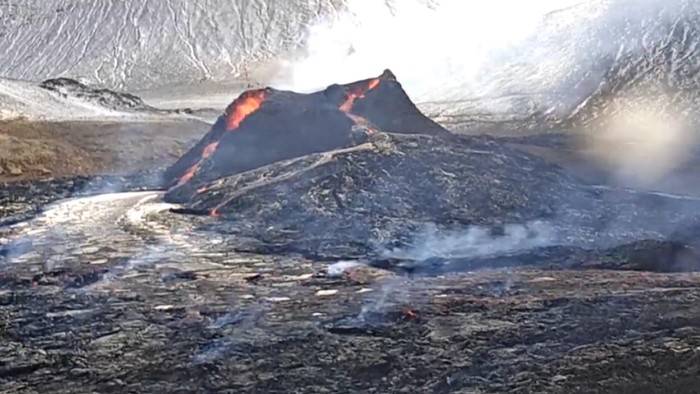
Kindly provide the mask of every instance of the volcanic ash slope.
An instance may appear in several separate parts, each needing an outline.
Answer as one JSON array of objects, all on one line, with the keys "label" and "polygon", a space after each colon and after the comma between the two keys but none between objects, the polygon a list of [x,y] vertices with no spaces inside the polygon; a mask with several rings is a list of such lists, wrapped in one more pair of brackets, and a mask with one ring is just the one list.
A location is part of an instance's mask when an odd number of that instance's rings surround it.
[{"label": "volcanic ash slope", "polygon": [[489,137],[455,136],[422,115],[411,101],[389,69],[380,76],[343,85],[333,85],[320,92],[305,94],[267,89],[245,92],[232,104],[207,135],[166,172],[167,201],[183,204],[183,212],[206,214],[222,219],[215,226],[218,230],[235,233],[238,250],[290,252],[327,256],[365,256],[387,247],[407,244],[426,226],[436,226],[439,231],[467,231],[476,226],[498,233],[501,226],[546,223],[546,229],[532,235],[540,238],[539,245],[564,245],[590,248],[609,247],[646,239],[662,239],[684,231],[697,223],[700,200],[592,186],[539,157],[509,147],[505,141]]},{"label": "volcanic ash slope", "polygon": [[412,243],[427,225],[434,225],[439,232],[467,231],[475,226],[495,230],[510,224],[544,223],[544,230],[531,236],[542,237],[541,244],[589,247],[607,247],[643,239],[663,239],[677,229],[697,221],[700,202],[618,190],[601,190],[582,184],[559,168],[533,156],[508,148],[496,140],[478,137],[446,137],[379,133],[375,135],[365,144],[285,161],[216,181],[183,205],[187,211],[213,214],[222,219],[212,224],[217,230],[235,233],[240,249],[261,252],[295,251],[306,254],[329,257],[374,255],[379,249]]},{"label": "volcanic ash slope", "polygon": [[380,76],[342,85],[334,84],[323,90],[308,94],[266,88],[244,92],[231,104],[203,138],[166,171],[164,183],[170,189],[165,198],[170,202],[185,202],[210,182],[216,179],[250,170],[279,161],[353,145],[366,134],[380,130],[399,133],[419,133],[441,135],[451,135],[448,131],[425,116],[417,109],[390,70],[385,70]]}]

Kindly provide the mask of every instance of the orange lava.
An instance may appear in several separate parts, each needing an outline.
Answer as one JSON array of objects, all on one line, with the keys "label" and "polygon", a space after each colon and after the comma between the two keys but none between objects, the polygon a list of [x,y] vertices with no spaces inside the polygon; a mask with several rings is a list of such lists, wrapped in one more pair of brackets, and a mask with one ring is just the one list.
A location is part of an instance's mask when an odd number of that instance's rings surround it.
[{"label": "orange lava", "polygon": [[363,117],[349,113],[345,114],[352,120],[353,120],[356,125],[365,127],[370,135],[377,134],[378,130],[371,126],[368,120]]},{"label": "orange lava", "polygon": [[351,89],[345,102],[340,105],[340,110],[347,113],[351,110],[354,104],[355,100],[363,97],[369,91],[377,87],[380,83],[380,79],[376,78],[369,81],[366,86],[361,86]]},{"label": "orange lava", "polygon": [[[245,91],[228,107],[225,113],[226,119],[226,131],[232,131],[238,128],[243,121],[251,114],[257,111],[269,96],[269,91],[264,89]],[[363,118],[349,113],[357,99],[363,98],[367,92],[377,87],[380,83],[380,78],[376,78],[352,87],[351,87],[346,100],[340,105],[339,109],[347,114],[356,124],[360,125],[367,126],[371,133],[376,132],[376,130],[370,128],[368,122]],[[201,161],[213,155],[218,146],[219,140],[209,144],[204,148],[200,159],[182,175],[176,186],[180,186],[193,178],[200,166]],[[211,216],[218,217],[218,214],[215,209],[211,211]],[[201,187],[198,192],[206,191],[206,187]]]},{"label": "orange lava", "polygon": [[194,177],[195,173],[199,168],[201,160],[207,158],[213,154],[215,150],[218,145],[218,142],[214,142],[209,144],[204,148],[201,159],[187,170],[179,180],[176,186],[179,186],[187,182]]},{"label": "orange lava", "polygon": [[[262,104],[268,96],[267,90],[254,90],[245,92],[235,100],[226,110],[226,130],[229,131],[235,130],[247,116],[255,112]],[[211,156],[215,151],[220,141],[216,141],[209,144],[203,149],[201,157],[194,165],[187,170],[179,180],[176,186],[180,186],[193,178],[199,168],[201,161]],[[201,188],[197,191],[205,191],[207,188]]]},{"label": "orange lava", "polygon": [[217,210],[217,208],[215,208],[210,211],[210,216],[214,218],[219,218],[220,216],[220,215]]},{"label": "orange lava", "polygon": [[233,102],[227,111],[227,130],[230,131],[236,129],[247,116],[255,112],[262,104],[266,99],[269,93],[265,90],[252,90],[244,93]]},{"label": "orange lava", "polygon": [[405,316],[410,319],[414,319],[418,316],[416,312],[415,312],[411,309],[406,309],[404,312]]},{"label": "orange lava", "polygon": [[380,81],[381,80],[377,78],[371,80],[368,85],[368,90],[371,90],[375,88],[379,85]]},{"label": "orange lava", "polygon": [[202,159],[207,158],[213,154],[217,147],[219,143],[220,142],[215,142],[208,144],[204,149],[202,155]]},{"label": "orange lava", "polygon": [[195,164],[187,170],[179,180],[177,184],[177,186],[179,186],[189,181],[195,174],[199,166],[199,162]]}]

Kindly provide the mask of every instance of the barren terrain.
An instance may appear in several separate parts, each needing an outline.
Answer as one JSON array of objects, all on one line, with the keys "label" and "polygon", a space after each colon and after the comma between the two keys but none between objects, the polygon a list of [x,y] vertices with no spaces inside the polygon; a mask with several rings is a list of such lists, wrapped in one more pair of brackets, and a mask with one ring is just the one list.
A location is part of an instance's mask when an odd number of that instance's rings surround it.
[{"label": "barren terrain", "polygon": [[93,174],[126,173],[145,168],[161,167],[175,160],[208,130],[209,125],[195,121],[154,121],[137,123],[84,121],[78,122],[60,122],[20,120],[0,121],[0,181]]},{"label": "barren terrain", "polygon": [[[208,125],[190,123],[125,125],[22,123],[4,124],[2,136],[15,144],[2,157],[3,168],[18,166],[22,174],[6,174],[0,193],[2,222],[20,222],[0,229],[0,391],[11,393],[168,392],[293,393],[697,393],[700,355],[700,275],[693,273],[657,273],[663,266],[615,265],[595,257],[579,261],[576,270],[544,265],[484,270],[411,278],[391,271],[329,260],[311,260],[294,253],[253,254],[232,251],[236,236],[203,230],[215,219],[207,217],[186,217],[169,211],[172,205],[160,203],[161,192],[148,191],[106,195],[51,205],[51,201],[95,191],[131,191],[154,188],[154,179],[123,175],[131,171],[166,166],[203,134]],[[551,141],[515,140],[514,145],[573,168],[586,168],[577,156]],[[594,171],[586,172],[593,179],[605,179]],[[101,173],[109,175],[73,177]]]},{"label": "barren terrain", "polygon": [[[609,0],[538,2],[292,0],[202,1],[0,0],[0,226],[0,393],[691,393],[700,393],[700,156],[696,131],[700,122],[700,3],[694,0],[648,1]],[[298,92],[322,90],[311,101],[291,92],[268,93],[226,106],[244,89],[267,86]],[[414,104],[422,114],[458,135],[431,132],[409,115]],[[372,75],[387,67],[397,71],[359,87],[338,85]],[[386,86],[405,95],[402,105]]]}]

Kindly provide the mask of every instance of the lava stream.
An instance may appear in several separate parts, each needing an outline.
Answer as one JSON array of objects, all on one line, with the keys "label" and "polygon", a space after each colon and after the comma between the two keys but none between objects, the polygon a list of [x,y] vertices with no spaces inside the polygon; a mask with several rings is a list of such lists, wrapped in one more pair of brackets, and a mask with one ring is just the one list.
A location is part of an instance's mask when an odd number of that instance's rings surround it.
[{"label": "lava stream", "polygon": [[356,88],[351,89],[345,102],[340,105],[340,110],[347,113],[351,110],[354,104],[355,100],[362,98],[369,91],[377,87],[380,82],[380,78],[376,78],[369,81],[366,86],[360,86]]},{"label": "lava stream", "polygon": [[264,90],[254,90],[243,93],[239,98],[235,100],[226,112],[227,122],[227,131],[232,131],[237,128],[246,117],[259,109],[262,104],[268,97],[268,91]]},{"label": "lava stream", "polygon": [[[267,98],[269,94],[267,90],[262,89],[244,92],[228,107],[225,114],[226,118],[226,131],[230,132],[236,130],[245,119],[259,109],[262,104]],[[193,178],[200,166],[202,161],[213,155],[220,141],[215,141],[210,143],[203,149],[201,157],[196,163],[187,170],[179,180],[176,186],[180,186]]]}]

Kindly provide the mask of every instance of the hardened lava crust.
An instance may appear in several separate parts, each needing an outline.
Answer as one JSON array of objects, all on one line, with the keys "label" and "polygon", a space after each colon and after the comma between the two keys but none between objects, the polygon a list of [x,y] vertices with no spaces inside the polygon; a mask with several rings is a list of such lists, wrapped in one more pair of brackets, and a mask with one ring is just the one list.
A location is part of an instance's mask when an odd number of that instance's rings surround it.
[{"label": "hardened lava crust", "polygon": [[[279,97],[253,107],[235,104],[191,152],[165,163],[169,190],[162,190],[163,171],[147,160],[138,175],[86,176],[3,182],[0,195],[0,391],[70,393],[114,392],[271,393],[387,393],[410,392],[451,393],[695,393],[700,369],[700,279],[697,254],[699,198],[690,194],[641,191],[584,179],[559,157],[572,157],[570,147],[557,138],[513,139],[453,135],[426,122],[426,130],[393,127],[374,112],[394,102],[381,100],[362,108],[360,94],[346,105],[352,86],[396,86],[387,72],[380,79],[328,88],[323,99],[266,90],[243,93],[242,99],[263,92]],[[290,142],[273,133],[258,141],[256,125],[276,125],[262,115],[289,118],[332,120],[331,138],[313,149],[262,157],[252,168],[237,167],[235,149],[281,147]],[[157,158],[167,157],[172,146],[158,143],[145,150]],[[291,135],[308,142],[323,136],[298,134],[302,127],[288,124]],[[319,104],[307,111],[296,100]],[[363,94],[370,101],[373,89]]]}]

